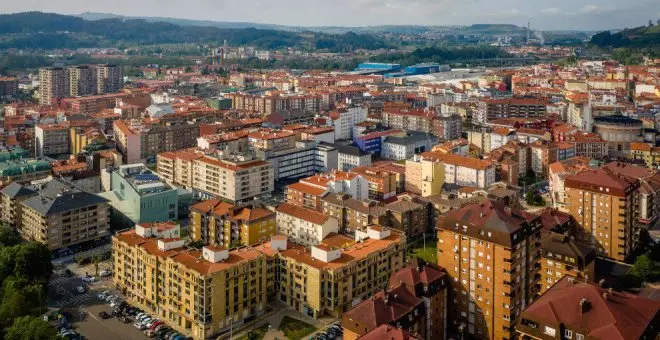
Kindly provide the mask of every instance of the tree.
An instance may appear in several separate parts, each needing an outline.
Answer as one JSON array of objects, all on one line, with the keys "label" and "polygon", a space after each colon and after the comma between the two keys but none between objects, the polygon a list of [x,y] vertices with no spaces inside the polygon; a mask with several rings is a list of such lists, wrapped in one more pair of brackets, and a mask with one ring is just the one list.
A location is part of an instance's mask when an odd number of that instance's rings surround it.
[{"label": "tree", "polygon": [[651,259],[646,255],[640,255],[635,261],[631,269],[631,273],[644,281],[648,281],[654,276],[655,272],[655,266]]},{"label": "tree", "polygon": [[44,340],[57,339],[57,331],[45,321],[37,317],[31,316],[23,316],[15,319],[12,325],[8,329],[4,339],[9,340]]},{"label": "tree", "polygon": [[21,245],[20,245],[15,257],[15,263],[14,274],[18,277],[22,277],[30,281],[40,280],[47,281],[52,274],[53,267],[51,261],[51,252],[46,246],[40,243],[33,242]]},{"label": "tree", "polygon": [[30,307],[27,299],[24,293],[19,287],[14,287],[17,285],[9,285],[5,281],[5,289],[0,306],[0,318],[3,324],[8,324],[8,321],[28,314]]},{"label": "tree", "polygon": [[19,244],[22,240],[20,236],[13,227],[5,223],[0,223],[0,246],[4,246],[6,247],[13,246]]}]

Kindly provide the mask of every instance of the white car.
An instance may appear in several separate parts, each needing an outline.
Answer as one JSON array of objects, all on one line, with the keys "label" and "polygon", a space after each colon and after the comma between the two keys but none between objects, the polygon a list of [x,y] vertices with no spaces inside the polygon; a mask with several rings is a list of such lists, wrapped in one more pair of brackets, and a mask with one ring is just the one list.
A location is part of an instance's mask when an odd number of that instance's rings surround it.
[{"label": "white car", "polygon": [[110,270],[102,270],[101,272],[100,270],[99,276],[104,277],[110,276],[112,275],[112,271]]},{"label": "white car", "polygon": [[134,327],[135,327],[140,330],[142,330],[146,329],[146,326],[143,324],[139,322],[135,322],[137,323],[134,323]]},{"label": "white car", "polygon": [[76,287],[76,291],[80,294],[81,294],[85,293],[85,288],[81,286],[77,286],[79,287]]},{"label": "white car", "polygon": [[82,278],[82,281],[88,283],[93,283],[97,280],[92,276],[86,276]]}]

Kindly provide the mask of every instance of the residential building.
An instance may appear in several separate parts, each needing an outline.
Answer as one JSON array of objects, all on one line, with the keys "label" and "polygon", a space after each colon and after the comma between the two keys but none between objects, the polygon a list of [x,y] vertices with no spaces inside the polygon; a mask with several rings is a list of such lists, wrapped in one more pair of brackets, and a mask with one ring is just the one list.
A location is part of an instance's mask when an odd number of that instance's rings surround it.
[{"label": "residential building", "polygon": [[321,198],[328,193],[328,188],[309,184],[302,182],[298,182],[286,186],[285,196],[285,202],[295,205],[318,211],[322,211]]},{"label": "residential building", "polygon": [[368,190],[369,185],[366,179],[358,173],[335,170],[325,173],[317,174],[307,178],[300,179],[299,183],[326,190],[327,192],[338,193],[345,193],[358,200],[366,200],[369,196]]},{"label": "residential building", "polygon": [[122,165],[108,174],[110,190],[99,195],[108,199],[113,208],[113,218],[117,224],[130,225],[151,222],[162,222],[178,220],[180,196],[184,195],[161,179],[143,164],[133,164],[129,165]]},{"label": "residential building", "polygon": [[39,79],[40,83],[39,90],[39,103],[42,105],[49,105],[56,104],[60,99],[69,96],[69,87],[67,71],[66,69],[59,67],[39,68]]},{"label": "residential building", "polygon": [[550,142],[534,142],[529,145],[531,157],[531,169],[535,174],[537,178],[543,178],[547,177],[549,165],[558,161],[558,149],[557,144]]},{"label": "residential building", "polygon": [[381,152],[381,158],[395,160],[404,160],[412,158],[414,155],[431,150],[434,145],[437,144],[437,138],[433,135],[428,133],[414,132],[410,132],[404,137],[399,137],[391,136],[387,137],[383,140]]},{"label": "residential building", "polygon": [[76,66],[70,66],[67,70],[67,74],[69,78],[68,82],[69,86],[68,96],[74,97],[77,96],[83,96],[96,94],[97,89],[96,78],[96,73],[94,69],[88,65],[78,65]]},{"label": "residential building", "polygon": [[516,135],[515,130],[503,127],[494,128],[490,134],[490,143],[487,144],[491,146],[489,150],[482,150],[485,152],[489,152],[493,150],[497,149],[511,142],[512,141],[516,140]]},{"label": "residential building", "polygon": [[421,158],[430,160],[444,164],[444,183],[455,184],[461,186],[469,186],[481,188],[485,188],[489,187],[496,182],[496,168],[494,163],[490,161],[450,154],[444,154],[437,152],[427,152],[420,155]]},{"label": "residential building", "polygon": [[69,130],[69,143],[70,149],[69,154],[76,155],[84,152],[90,148],[97,147],[105,147],[107,140],[104,133],[99,128],[95,127],[84,128],[78,127],[71,127]]},{"label": "residential building", "polygon": [[18,89],[18,79],[14,77],[4,77],[0,76],[0,98],[10,98],[14,97],[17,93]]},{"label": "residential building", "polygon": [[41,187],[33,189],[38,193],[20,202],[19,232],[23,238],[45,244],[52,251],[84,244],[90,244],[110,235],[110,208],[107,200],[94,194],[70,188],[70,186],[58,180],[54,180]]},{"label": "residential building", "polygon": [[358,124],[366,121],[367,117],[367,109],[362,107],[350,107],[346,108],[341,108],[331,112],[328,115],[330,119],[329,122],[334,129],[335,137],[336,140],[340,140],[351,139],[353,136],[353,127]]},{"label": "residential building", "polygon": [[407,160],[405,166],[405,190],[412,193],[419,194],[423,197],[427,197],[441,193],[445,179],[444,175],[445,165],[436,159],[425,158],[420,156],[416,156]]},{"label": "residential building", "polygon": [[455,140],[461,138],[462,134],[462,121],[461,117],[457,114],[452,114],[450,115],[444,115],[436,116],[432,121],[432,133],[436,135],[440,140],[446,141],[450,141]]},{"label": "residential building", "polygon": [[383,125],[396,129],[410,130],[429,133],[433,132],[433,122],[435,115],[435,109],[405,110],[385,109],[382,114],[382,121]]},{"label": "residential building", "polygon": [[109,64],[102,64],[100,65],[96,65],[96,78],[97,82],[96,87],[96,91],[98,94],[102,94],[119,92],[123,87],[123,71],[121,65]]},{"label": "residential building", "polygon": [[639,181],[635,179],[614,172],[606,168],[601,169],[585,171],[566,178],[564,182],[567,207],[568,211],[575,219],[579,226],[578,239],[591,245],[600,254],[622,262],[636,249],[638,237],[634,224],[638,203],[635,199],[635,192],[639,187]]},{"label": "residential building", "polygon": [[657,325],[660,324],[660,302],[625,292],[619,292],[604,288],[593,283],[573,280],[569,277],[565,277],[553,286],[537,300],[523,311],[516,327],[519,338],[524,339],[573,339],[577,340],[594,339],[633,340],[633,339],[646,340],[656,339],[659,332]]},{"label": "residential building", "polygon": [[426,312],[424,301],[414,295],[404,283],[394,288],[377,292],[375,295],[361,302],[349,310],[342,314],[342,326],[344,330],[343,338],[347,340],[355,340],[375,329],[383,324],[389,324],[400,328],[413,335],[421,339],[428,339],[425,314]]},{"label": "residential building", "polygon": [[273,257],[277,266],[271,279],[277,287],[276,298],[298,311],[315,318],[325,315],[338,317],[358,303],[386,287],[391,274],[401,269],[404,263],[406,236],[396,231],[374,225],[357,232],[355,238],[333,233],[324,238],[321,243],[311,247],[311,250],[283,239],[274,239],[256,249]]},{"label": "residential building", "polygon": [[215,157],[196,152],[178,151],[159,153],[157,159],[157,172],[168,182],[178,186],[191,189],[196,197],[207,198],[219,198],[232,202],[242,202],[270,195],[274,188],[274,180],[273,169],[270,163],[266,161],[252,159],[250,155],[219,155]]},{"label": "residential building", "polygon": [[486,123],[492,120],[500,118],[518,118],[541,117],[545,117],[547,102],[535,99],[511,98],[513,99],[486,99],[479,101],[475,116],[475,120],[482,123]]},{"label": "residential building", "polygon": [[295,242],[305,246],[311,246],[319,244],[323,239],[331,233],[335,233],[339,232],[337,219],[333,217],[325,215],[319,212],[287,203],[281,203],[277,209],[277,232],[286,236]]},{"label": "residential building", "polygon": [[199,125],[195,123],[179,122],[181,123],[155,124],[147,124],[140,120],[115,120],[113,124],[114,139],[118,149],[122,154],[124,158],[124,163],[128,164],[149,161],[154,161],[158,153],[163,152],[179,150],[196,146],[199,135]]},{"label": "residential building", "polygon": [[51,172],[51,166],[50,162],[43,160],[39,160],[32,158],[28,158],[28,152],[24,149],[20,147],[11,147],[9,148],[0,149],[0,184],[5,185],[13,182],[24,183],[48,177]]},{"label": "residential building", "polygon": [[587,157],[573,157],[573,158],[563,161],[553,163],[549,165],[548,181],[553,207],[558,209],[564,212],[568,212],[566,195],[564,182],[566,178],[578,173],[592,169],[592,164],[593,160]]},{"label": "residential building", "polygon": [[57,124],[37,124],[35,127],[35,145],[36,149],[35,153],[37,157],[54,156],[70,153],[69,134],[69,125],[66,123],[61,123]]},{"label": "residential building", "polygon": [[595,267],[596,253],[594,249],[587,245],[575,241],[567,234],[561,234],[552,232],[548,235],[544,236],[541,242],[541,256],[538,262],[540,265],[539,275],[540,273],[540,290],[538,294],[542,295],[565,276],[568,276],[574,280],[579,281],[596,280]]},{"label": "residential building", "polygon": [[566,137],[567,142],[575,145],[575,155],[579,157],[587,157],[595,159],[601,159],[607,156],[609,152],[608,148],[608,144],[600,135],[592,133],[575,133]]},{"label": "residential building", "polygon": [[259,129],[259,130],[250,132],[248,135],[249,144],[254,148],[266,152],[277,152],[291,149],[295,147],[296,135],[291,131],[268,129]]},{"label": "residential building", "polygon": [[541,222],[539,217],[525,212],[509,208],[502,204],[486,200],[479,203],[470,204],[439,217],[437,226],[438,246],[438,265],[445,268],[451,280],[449,295],[453,301],[449,303],[449,315],[447,327],[468,337],[496,339],[513,339],[515,335],[514,326],[521,312],[533,299],[536,293],[535,283],[539,279],[534,263],[539,251],[537,245],[541,236]]},{"label": "residential building", "polygon": [[426,330],[422,333],[426,335],[425,339],[446,339],[447,335],[446,330],[448,302],[447,289],[450,283],[449,278],[445,270],[435,264],[423,261],[417,258],[413,258],[406,267],[392,275],[390,279],[390,289],[403,285],[413,294],[424,301],[425,317],[425,322]]},{"label": "residential building", "polygon": [[338,158],[338,162],[337,166],[339,170],[345,171],[349,171],[356,167],[367,166],[371,164],[372,160],[371,154],[363,151],[360,148],[352,146],[345,146],[335,145],[337,152]]},{"label": "residential building", "polygon": [[5,223],[15,228],[20,229],[22,210],[22,202],[27,199],[37,195],[37,192],[26,186],[20,184],[16,182],[12,182],[1,190],[0,191],[0,202],[1,206],[0,215],[0,220]]},{"label": "residential building", "polygon": [[635,192],[634,200],[637,204],[637,208],[635,212],[635,219],[634,223],[636,228],[641,228],[648,229],[655,224],[660,214],[660,175],[657,170],[651,169],[645,167],[616,162],[612,162],[605,165],[606,169],[616,174],[639,180],[639,187]]},{"label": "residential building", "polygon": [[387,200],[393,197],[397,194],[397,180],[398,174],[392,171],[376,166],[369,166],[359,167],[351,169],[351,172],[359,174],[367,180],[368,184],[368,193],[369,199],[376,200]]},{"label": "residential building", "polygon": [[374,329],[359,337],[360,340],[378,340],[382,339],[399,340],[417,340],[420,339],[411,335],[406,331],[402,329],[394,327],[388,324],[382,324],[382,325]]},{"label": "residential building", "polygon": [[643,161],[645,165],[649,168],[658,168],[660,165],[660,148],[651,145],[651,144],[643,142],[630,142],[630,152],[628,157],[634,160],[639,160]]},{"label": "residential building", "polygon": [[254,245],[269,240],[276,232],[276,213],[258,206],[238,206],[215,199],[211,199],[191,206],[190,213],[192,236],[193,241],[200,241],[204,244],[232,248],[238,245]]},{"label": "residential building", "polygon": [[229,251],[225,248],[214,246],[206,246],[199,250],[184,247],[184,240],[177,238],[159,238],[133,229],[118,234],[112,237],[113,265],[113,282],[122,293],[127,302],[162,320],[166,325],[186,335],[196,339],[204,339],[226,333],[251,319],[264,314],[267,303],[267,258],[259,251],[249,248],[240,248]]}]

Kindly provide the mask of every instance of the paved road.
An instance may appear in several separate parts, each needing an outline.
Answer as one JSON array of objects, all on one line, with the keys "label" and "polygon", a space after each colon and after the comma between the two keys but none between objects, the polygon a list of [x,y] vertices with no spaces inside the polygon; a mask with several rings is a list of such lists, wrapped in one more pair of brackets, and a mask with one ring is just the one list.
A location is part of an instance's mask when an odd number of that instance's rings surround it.
[{"label": "paved road", "polygon": [[[78,277],[67,277],[58,275],[54,275],[49,282],[47,303],[50,308],[58,308],[81,305],[95,297],[94,296],[94,292],[90,292],[90,287],[82,281],[82,279]],[[75,290],[80,286],[85,287],[85,293],[81,294]]]},{"label": "paved road", "polygon": [[133,326],[132,323],[125,324],[119,321],[115,318],[106,319],[102,319],[97,315],[102,311],[111,312],[111,308],[106,304],[96,304],[85,307],[86,314],[82,321],[74,315],[75,322],[73,324],[77,332],[91,340],[123,340],[148,339],[144,333]]}]

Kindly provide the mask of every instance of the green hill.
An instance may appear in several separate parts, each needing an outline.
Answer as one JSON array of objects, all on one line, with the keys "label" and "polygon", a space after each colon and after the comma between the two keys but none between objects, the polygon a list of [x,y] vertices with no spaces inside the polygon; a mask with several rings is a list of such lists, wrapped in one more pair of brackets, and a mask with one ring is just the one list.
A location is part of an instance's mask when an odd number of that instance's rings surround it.
[{"label": "green hill", "polygon": [[87,20],[74,16],[37,12],[20,13],[0,15],[0,49],[15,48],[30,49],[45,49],[91,47],[111,47],[120,44],[138,45],[180,43],[218,43],[225,40],[232,45],[248,45],[264,49],[277,49],[291,47],[302,49],[322,49],[333,52],[346,52],[358,49],[377,49],[389,47],[385,41],[372,35],[349,32],[344,34],[334,35],[315,32],[291,32],[269,29],[243,28],[224,28],[205,26],[185,26],[164,22],[149,22],[143,19],[103,18],[96,20]]},{"label": "green hill", "polygon": [[600,47],[612,47],[617,48],[621,47],[640,48],[655,48],[660,47],[660,27],[659,25],[648,27],[646,26],[623,30],[613,34],[609,31],[604,31],[593,35],[590,42]]}]

